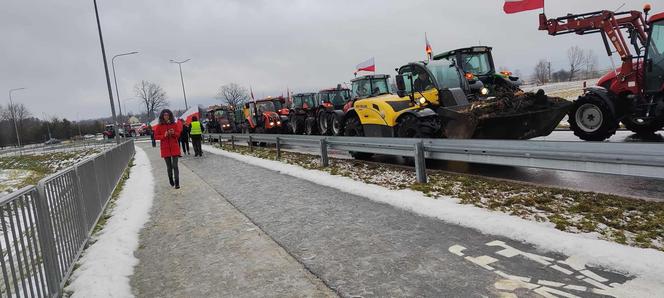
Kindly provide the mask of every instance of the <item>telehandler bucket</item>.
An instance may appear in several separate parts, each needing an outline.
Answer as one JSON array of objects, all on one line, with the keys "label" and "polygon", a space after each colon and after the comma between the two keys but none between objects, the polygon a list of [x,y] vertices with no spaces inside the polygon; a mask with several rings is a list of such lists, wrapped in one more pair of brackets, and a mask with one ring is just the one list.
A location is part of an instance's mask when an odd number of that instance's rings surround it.
[{"label": "telehandler bucket", "polygon": [[547,97],[541,90],[536,93],[527,93],[519,92],[514,95],[477,102],[467,105],[440,108],[440,115],[443,120],[442,135],[448,138],[461,139],[511,139],[522,140],[549,135],[557,126],[572,107],[572,103],[561,98]]}]

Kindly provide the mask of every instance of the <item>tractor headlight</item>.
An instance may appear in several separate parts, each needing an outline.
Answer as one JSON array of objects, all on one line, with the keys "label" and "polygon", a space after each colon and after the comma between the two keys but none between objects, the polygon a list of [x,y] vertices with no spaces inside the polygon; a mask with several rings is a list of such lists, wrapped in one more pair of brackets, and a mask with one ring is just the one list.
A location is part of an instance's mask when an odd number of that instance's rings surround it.
[{"label": "tractor headlight", "polygon": [[480,94],[484,96],[488,95],[489,93],[489,89],[485,87],[484,87],[480,89]]},{"label": "tractor headlight", "polygon": [[419,99],[419,102],[421,105],[426,104],[427,101],[426,98],[422,97]]},{"label": "tractor headlight", "polygon": [[277,125],[280,125],[281,123],[281,121],[277,121]]},{"label": "tractor headlight", "polygon": [[273,122],[268,123],[272,126],[274,126],[275,123]]}]

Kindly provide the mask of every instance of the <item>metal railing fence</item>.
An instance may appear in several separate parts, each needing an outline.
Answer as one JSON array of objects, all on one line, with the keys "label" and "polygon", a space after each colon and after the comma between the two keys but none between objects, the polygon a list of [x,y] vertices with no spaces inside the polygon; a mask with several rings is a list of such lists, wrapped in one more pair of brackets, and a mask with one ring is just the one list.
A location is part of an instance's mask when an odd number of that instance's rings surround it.
[{"label": "metal railing fence", "polygon": [[329,162],[328,149],[344,151],[410,157],[414,158],[418,183],[426,183],[426,159],[444,160],[534,168],[620,175],[664,179],[664,143],[623,143],[544,141],[432,139],[375,138],[371,137],[343,137],[296,135],[256,134],[205,134],[207,140],[230,142],[233,147],[237,141],[248,142],[249,147],[253,148],[254,143],[276,144],[278,158],[283,145],[299,146],[307,148],[315,148],[321,158],[321,165],[327,167]]},{"label": "metal railing fence", "polygon": [[0,235],[0,246],[3,258],[0,267],[2,271],[2,279],[0,283],[0,297],[58,297],[77,260],[85,246],[97,222],[135,152],[133,139],[79,162],[71,167],[42,179],[37,186],[29,186],[0,198],[2,235]]}]

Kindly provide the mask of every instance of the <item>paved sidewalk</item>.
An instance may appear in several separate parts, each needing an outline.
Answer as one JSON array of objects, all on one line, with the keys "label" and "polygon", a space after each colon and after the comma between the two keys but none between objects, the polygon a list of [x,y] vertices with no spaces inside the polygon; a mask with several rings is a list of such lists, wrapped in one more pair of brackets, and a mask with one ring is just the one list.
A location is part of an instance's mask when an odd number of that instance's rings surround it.
[{"label": "paved sidewalk", "polygon": [[134,294],[139,297],[335,297],[336,293],[308,271],[273,240],[238,211],[221,195],[191,171],[186,162],[180,162],[181,190],[170,189],[166,175],[165,164],[159,156],[159,151],[148,144],[139,144],[147,153],[151,161],[155,178],[156,193],[151,218],[142,232],[139,249],[135,253],[140,262],[131,281]]}]

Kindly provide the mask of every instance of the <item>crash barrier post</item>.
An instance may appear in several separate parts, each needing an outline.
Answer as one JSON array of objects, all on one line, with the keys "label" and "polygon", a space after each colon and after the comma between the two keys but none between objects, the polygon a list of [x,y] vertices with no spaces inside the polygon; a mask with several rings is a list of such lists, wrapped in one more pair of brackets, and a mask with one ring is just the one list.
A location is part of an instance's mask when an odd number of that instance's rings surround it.
[{"label": "crash barrier post", "polygon": [[279,137],[277,137],[276,140],[276,160],[280,160],[281,158],[281,142]]},{"label": "crash barrier post", "polygon": [[328,149],[327,151],[328,148],[326,139],[321,139],[320,142],[320,146],[321,166],[323,167],[327,167],[329,166]]},{"label": "crash barrier post", "polygon": [[[485,164],[593,173],[664,179],[664,157],[661,143],[616,143],[594,142],[575,142],[520,140],[442,139],[393,138],[295,135],[277,135],[263,134],[252,136],[272,145],[279,136],[281,150],[286,146],[294,146],[318,152],[321,139],[326,139],[328,149],[359,153],[414,157],[414,144],[423,143],[422,153],[426,159],[454,161]],[[252,134],[235,134],[234,137],[239,140],[246,140]]]},{"label": "crash barrier post", "polygon": [[252,136],[249,136],[249,151],[252,152],[253,152],[253,140]]},{"label": "crash barrier post", "polygon": [[414,146],[414,157],[416,174],[416,178],[418,183],[427,183],[426,168],[426,164],[424,152],[424,146],[422,142],[417,142]]},{"label": "crash barrier post", "polygon": [[2,229],[0,239],[5,257],[0,262],[2,277],[0,284],[0,296],[17,297],[60,297],[62,290],[99,219],[111,197],[114,190],[135,152],[133,138],[127,141],[101,153],[77,163],[73,166],[40,180],[37,186],[29,186],[0,198],[0,225]]},{"label": "crash barrier post", "polygon": [[230,141],[231,139],[231,146],[233,150],[235,149],[235,145],[234,136],[231,136]]}]

